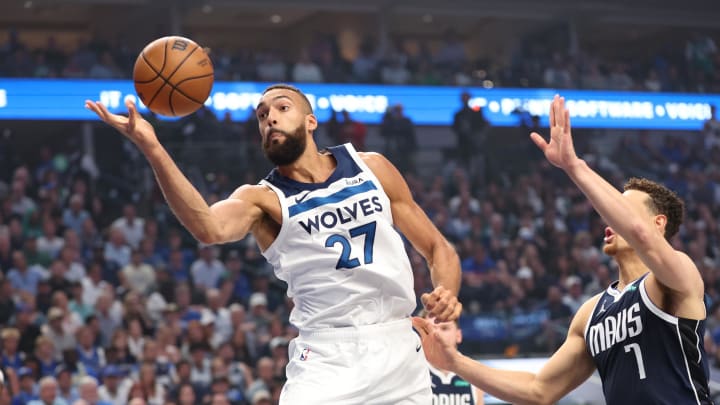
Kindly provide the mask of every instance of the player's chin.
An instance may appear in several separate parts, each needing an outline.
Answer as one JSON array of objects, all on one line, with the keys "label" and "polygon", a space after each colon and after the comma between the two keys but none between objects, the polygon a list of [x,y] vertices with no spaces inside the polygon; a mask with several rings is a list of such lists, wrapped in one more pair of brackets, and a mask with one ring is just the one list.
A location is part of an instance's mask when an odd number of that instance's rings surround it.
[{"label": "player's chin", "polygon": [[604,254],[608,255],[609,256],[614,256],[616,255],[618,250],[616,245],[613,243],[606,243],[602,248]]}]

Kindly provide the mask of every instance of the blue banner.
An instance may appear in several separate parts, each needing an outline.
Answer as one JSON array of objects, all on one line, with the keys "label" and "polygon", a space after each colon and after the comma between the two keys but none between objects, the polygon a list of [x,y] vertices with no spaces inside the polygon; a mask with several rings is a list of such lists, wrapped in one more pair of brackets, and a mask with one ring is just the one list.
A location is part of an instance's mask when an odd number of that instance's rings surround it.
[{"label": "blue banner", "polygon": [[[331,111],[348,110],[354,119],[370,124],[379,124],[387,107],[402,103],[406,115],[418,125],[451,125],[454,114],[460,106],[460,94],[467,90],[471,95],[470,105],[477,108],[482,107],[487,120],[494,126],[518,126],[521,119],[538,114],[542,125],[546,127],[549,104],[556,91],[551,89],[498,89],[416,86],[355,85],[348,84],[298,84],[310,100],[320,121],[327,121]],[[573,127],[684,130],[698,130],[711,115],[710,105],[720,105],[720,95],[564,90],[560,92],[565,97],[573,119]],[[95,120],[95,116],[84,108],[85,99],[100,100],[114,112],[124,112],[124,99],[136,99],[132,82],[127,80],[4,79],[0,77],[0,120]],[[234,120],[246,120],[268,83],[218,82],[205,104],[220,118],[229,112]],[[141,104],[141,111],[148,111]]]}]

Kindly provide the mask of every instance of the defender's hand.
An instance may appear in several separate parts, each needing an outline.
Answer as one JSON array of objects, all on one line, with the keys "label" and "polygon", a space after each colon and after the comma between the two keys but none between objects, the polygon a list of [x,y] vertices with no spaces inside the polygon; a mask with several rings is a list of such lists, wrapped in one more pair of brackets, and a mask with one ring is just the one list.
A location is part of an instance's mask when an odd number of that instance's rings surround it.
[{"label": "defender's hand", "polygon": [[444,370],[452,370],[455,362],[460,355],[453,343],[444,341],[439,334],[437,327],[433,322],[427,319],[416,317],[412,317],[413,326],[419,333],[422,343],[424,353],[428,361],[436,368]]},{"label": "defender's hand", "polygon": [[154,130],[150,123],[145,120],[140,114],[132,101],[127,101],[125,106],[129,109],[127,117],[121,115],[110,113],[102,103],[86,100],[85,107],[94,112],[105,122],[120,132],[127,137],[140,148],[152,146],[158,143],[158,140]]},{"label": "defender's hand", "polygon": [[422,294],[421,299],[424,306],[431,316],[435,318],[437,322],[455,321],[460,315],[462,311],[462,305],[451,291],[442,286],[438,286],[430,293]]},{"label": "defender's hand", "polygon": [[579,160],[575,152],[571,132],[571,128],[569,112],[565,107],[565,99],[556,94],[551,104],[550,113],[550,141],[546,142],[544,138],[539,134],[533,131],[530,136],[533,141],[544,154],[548,161],[557,167],[565,170],[571,167]]}]

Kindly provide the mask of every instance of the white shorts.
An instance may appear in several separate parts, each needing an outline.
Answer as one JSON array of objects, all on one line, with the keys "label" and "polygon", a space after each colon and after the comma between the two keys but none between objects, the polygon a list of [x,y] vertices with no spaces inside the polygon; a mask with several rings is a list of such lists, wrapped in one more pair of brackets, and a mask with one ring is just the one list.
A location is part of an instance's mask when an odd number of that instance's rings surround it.
[{"label": "white shorts", "polygon": [[429,370],[421,345],[420,337],[413,331],[409,318],[387,323],[360,327],[336,328],[302,333],[289,344],[289,362],[286,369],[287,379],[280,397],[280,405],[371,405],[392,405],[431,404],[432,396]]}]

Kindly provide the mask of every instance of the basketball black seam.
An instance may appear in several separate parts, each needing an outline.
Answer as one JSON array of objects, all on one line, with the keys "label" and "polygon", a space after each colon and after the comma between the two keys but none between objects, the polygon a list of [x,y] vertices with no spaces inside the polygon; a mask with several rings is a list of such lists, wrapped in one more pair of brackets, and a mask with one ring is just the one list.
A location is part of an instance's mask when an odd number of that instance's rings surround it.
[{"label": "basketball black seam", "polygon": [[182,90],[177,87],[184,82],[189,80],[206,77],[213,76],[214,73],[210,73],[204,75],[189,77],[184,79],[179,82],[174,86],[171,86],[172,88],[169,95],[169,106],[174,116],[175,112],[172,102],[172,96],[174,91],[178,92],[182,95],[194,102],[203,106],[204,102],[199,101],[194,98],[187,95]]},{"label": "basketball black seam", "polygon": [[140,52],[143,59],[150,68],[156,75],[153,79],[146,81],[134,81],[137,83],[143,84],[151,82],[159,77],[161,77],[161,73],[165,66],[167,61],[166,49],[167,41],[166,41],[164,45],[164,51],[163,62],[161,67],[159,71],[154,68],[154,67],[144,53],[144,51]]},{"label": "basketball black seam", "polygon": [[173,86],[172,86],[174,90],[178,91],[181,94],[192,101],[193,101],[199,104],[204,104],[204,101],[199,101],[196,99],[186,94],[180,89],[177,87],[183,83],[189,80],[213,76],[214,74],[215,73],[210,73],[204,75],[188,77],[180,81]]},{"label": "basketball black seam", "polygon": [[[161,75],[159,75],[163,80],[164,81],[163,85],[161,85],[147,104],[148,108],[150,106],[159,93],[165,85],[169,83],[169,78],[167,79]],[[167,39],[164,44],[164,55],[163,64],[162,68],[160,72],[164,69],[166,58],[167,60],[167,46],[169,41]],[[182,65],[183,62],[184,64],[184,60],[178,65],[178,66]]]},{"label": "basketball black seam", "polygon": [[[176,86],[172,84],[170,84],[170,80],[172,77],[180,68],[185,62],[196,50],[200,48],[198,44],[193,50],[189,52],[189,54],[184,57],[181,61],[167,78],[160,76],[164,81],[165,83],[158,89],[148,105],[149,106],[154,100],[165,85],[165,84],[169,84],[174,90]],[[167,43],[170,41],[165,41],[165,59],[167,59]],[[192,100],[198,102],[185,94],[183,92],[179,91],[182,94]],[[170,93],[172,95],[172,89]]]},{"label": "basketball black seam", "polygon": [[161,73],[162,69],[159,71],[155,70],[155,68],[151,65],[149,61],[143,52],[141,55],[143,59],[145,62],[154,73],[156,73],[156,76],[149,80],[143,81],[141,81],[135,80],[135,83],[144,84],[149,83],[153,81],[159,77],[161,77]]}]

